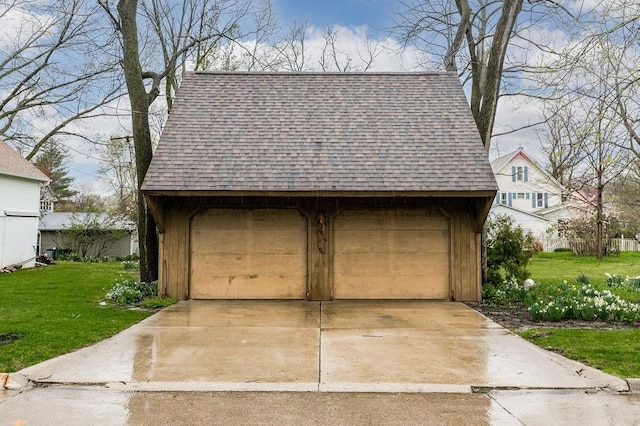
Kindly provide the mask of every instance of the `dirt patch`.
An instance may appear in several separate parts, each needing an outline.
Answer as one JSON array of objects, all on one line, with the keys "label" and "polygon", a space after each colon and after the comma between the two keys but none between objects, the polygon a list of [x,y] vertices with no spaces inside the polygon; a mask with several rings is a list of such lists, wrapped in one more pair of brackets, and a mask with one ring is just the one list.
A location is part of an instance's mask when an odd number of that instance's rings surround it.
[{"label": "dirt patch", "polygon": [[578,320],[566,320],[555,322],[534,322],[531,317],[526,307],[521,304],[512,304],[508,306],[500,306],[486,305],[475,303],[467,303],[467,305],[491,319],[502,326],[511,330],[523,331],[533,328],[560,328],[583,329],[601,329],[605,330],[620,329],[640,328],[640,324],[631,325],[624,323],[604,322],[597,320],[592,321]]},{"label": "dirt patch", "polygon": [[25,335],[21,333],[17,333],[9,332],[7,333],[0,333],[0,346],[9,344],[14,342],[18,340],[23,337]]}]

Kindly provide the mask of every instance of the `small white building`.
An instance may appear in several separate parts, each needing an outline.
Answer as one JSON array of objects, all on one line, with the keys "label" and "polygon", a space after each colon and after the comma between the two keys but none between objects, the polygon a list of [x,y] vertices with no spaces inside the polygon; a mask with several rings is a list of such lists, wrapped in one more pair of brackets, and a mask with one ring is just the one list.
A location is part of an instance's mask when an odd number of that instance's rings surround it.
[{"label": "small white building", "polygon": [[[133,255],[138,253],[138,243],[136,225],[131,221],[112,217],[104,213],[84,212],[44,212],[39,222],[40,240],[40,254],[45,254],[49,250],[56,248],[64,250],[70,250],[76,254],[87,256],[101,257],[106,256],[112,257]],[[92,238],[86,238],[79,242],[64,233],[74,226],[78,226],[95,231],[98,227],[99,233]],[[113,233],[109,231],[117,231]]]},{"label": "small white building", "polygon": [[499,188],[491,211],[492,215],[503,214],[511,216],[517,224],[521,226],[525,232],[530,232],[536,240],[543,241],[548,237],[547,231],[563,219],[570,218],[575,207],[571,204],[563,201],[563,196],[568,194],[568,190],[535,162],[521,148],[515,151],[494,160],[491,164]]},{"label": "small white building", "polygon": [[38,225],[40,213],[40,197],[41,185],[46,184],[50,181],[48,177],[3,141],[0,141],[0,267],[16,264],[20,264],[24,267],[33,267],[35,263],[38,237]]}]

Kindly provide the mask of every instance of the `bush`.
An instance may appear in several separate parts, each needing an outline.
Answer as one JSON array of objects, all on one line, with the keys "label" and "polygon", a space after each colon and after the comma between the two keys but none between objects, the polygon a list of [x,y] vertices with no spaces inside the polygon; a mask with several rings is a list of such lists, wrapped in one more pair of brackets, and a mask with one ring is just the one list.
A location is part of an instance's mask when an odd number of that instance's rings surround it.
[{"label": "bush", "polygon": [[146,298],[157,297],[157,280],[150,283],[140,281],[136,281],[124,278],[119,278],[115,283],[113,287],[109,290],[105,296],[105,299],[117,305],[131,305],[139,302]]},{"label": "bush", "polygon": [[570,248],[558,248],[554,249],[554,252],[557,253],[569,252],[573,252],[574,251]]},{"label": "bush", "polygon": [[510,303],[520,303],[524,301],[527,296],[528,291],[525,289],[524,285],[519,284],[516,280],[513,279],[509,281],[504,281],[497,285],[487,285],[482,288],[482,299],[484,304],[501,305],[506,305]]},{"label": "bush", "polygon": [[530,276],[526,268],[528,262],[533,253],[530,249],[535,241],[530,233],[525,234],[521,227],[515,225],[513,219],[506,215],[497,215],[488,219],[486,228],[487,280],[489,284],[497,285],[514,280],[521,283]]},{"label": "bush", "polygon": [[135,270],[139,269],[139,263],[136,261],[122,261],[121,263],[124,269],[127,270]]},{"label": "bush", "polygon": [[139,260],[139,256],[137,254],[133,254],[133,255],[120,256],[116,256],[115,259],[117,262],[132,261],[137,261]]}]

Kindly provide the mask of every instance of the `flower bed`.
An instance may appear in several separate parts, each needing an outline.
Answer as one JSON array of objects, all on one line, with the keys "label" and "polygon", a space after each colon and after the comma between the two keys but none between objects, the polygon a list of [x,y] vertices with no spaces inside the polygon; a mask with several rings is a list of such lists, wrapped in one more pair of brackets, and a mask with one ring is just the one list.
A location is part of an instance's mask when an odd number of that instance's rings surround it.
[{"label": "flower bed", "polygon": [[[622,279],[617,276],[607,275],[607,288],[597,288],[591,285],[587,277],[581,276],[572,283],[565,281],[561,285],[540,283],[532,286],[528,289],[522,284],[513,281],[504,283],[500,286],[489,286],[483,290],[484,303],[494,304],[498,306],[513,303],[522,303],[528,310],[533,321],[556,321],[577,319],[589,321],[598,320],[603,321],[624,322],[628,324],[633,324],[640,321],[640,304],[635,302],[640,296],[640,281],[637,277]],[[620,295],[631,295],[634,297],[624,297]]]}]

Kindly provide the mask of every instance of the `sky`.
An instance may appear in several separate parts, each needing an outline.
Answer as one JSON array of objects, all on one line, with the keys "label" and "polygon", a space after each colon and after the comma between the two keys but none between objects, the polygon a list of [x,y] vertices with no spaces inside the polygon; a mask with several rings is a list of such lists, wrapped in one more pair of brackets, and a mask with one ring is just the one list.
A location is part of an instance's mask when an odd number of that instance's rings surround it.
[{"label": "sky", "polygon": [[331,26],[336,25],[350,27],[367,26],[373,34],[378,34],[393,23],[392,1],[387,0],[272,0],[280,22],[306,22],[317,27]]},{"label": "sky", "polygon": [[[305,45],[318,49],[323,45],[322,30],[326,26],[340,28],[340,50],[353,58],[357,58],[366,46],[367,40],[374,40],[385,47],[384,52],[377,57],[374,66],[371,70],[388,71],[412,71],[423,70],[421,54],[415,49],[410,47],[402,51],[400,43],[393,39],[386,30],[393,26],[395,16],[394,9],[397,2],[388,0],[271,0],[278,22],[283,29],[294,22],[307,24],[307,34]],[[75,180],[74,187],[83,191],[94,192],[106,195],[109,190],[108,186],[99,180],[100,176],[98,172],[100,165],[96,158],[99,154],[90,147],[79,145],[69,141],[71,160],[68,166],[69,173]],[[100,133],[103,141],[110,136],[130,134],[128,118],[110,118],[71,125],[69,130],[81,133]],[[527,125],[531,120],[531,105],[513,105],[506,102],[502,106],[498,117],[508,117],[507,122]],[[498,149],[493,151],[493,156],[501,155],[531,143],[533,136],[529,131],[502,139],[507,142],[498,141],[495,145]],[[311,69],[318,70],[318,57],[310,54],[306,62]],[[126,101],[120,100],[117,106],[114,102],[113,109],[122,112]]]}]

